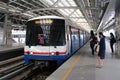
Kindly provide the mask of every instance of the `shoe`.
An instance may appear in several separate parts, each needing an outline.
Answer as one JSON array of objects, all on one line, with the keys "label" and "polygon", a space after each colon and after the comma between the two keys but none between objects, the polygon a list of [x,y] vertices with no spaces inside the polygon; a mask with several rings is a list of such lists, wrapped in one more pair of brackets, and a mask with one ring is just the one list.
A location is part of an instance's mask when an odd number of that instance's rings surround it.
[{"label": "shoe", "polygon": [[102,68],[102,66],[96,66],[96,68]]}]

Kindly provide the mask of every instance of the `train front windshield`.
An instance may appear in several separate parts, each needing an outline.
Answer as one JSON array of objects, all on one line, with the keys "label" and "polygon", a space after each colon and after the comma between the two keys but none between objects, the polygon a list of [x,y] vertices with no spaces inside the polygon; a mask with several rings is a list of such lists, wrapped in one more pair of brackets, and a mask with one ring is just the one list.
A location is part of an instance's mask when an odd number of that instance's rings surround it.
[{"label": "train front windshield", "polygon": [[26,45],[33,46],[39,45],[46,46],[60,46],[65,45],[65,20],[59,19],[46,19],[44,20],[36,20],[28,21],[27,26],[26,41]]}]

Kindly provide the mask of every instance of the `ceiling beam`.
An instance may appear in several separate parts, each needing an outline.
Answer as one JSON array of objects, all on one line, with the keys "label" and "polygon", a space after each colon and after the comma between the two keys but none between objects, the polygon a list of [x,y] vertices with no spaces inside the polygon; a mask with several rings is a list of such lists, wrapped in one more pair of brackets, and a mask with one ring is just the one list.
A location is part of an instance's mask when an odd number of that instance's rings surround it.
[{"label": "ceiling beam", "polygon": [[84,17],[68,17],[71,18],[77,18],[81,19],[82,18],[86,18]]},{"label": "ceiling beam", "polygon": [[33,2],[40,6],[45,7],[47,7],[41,3],[39,2],[41,1],[36,0],[38,1],[32,0]]},{"label": "ceiling beam", "polygon": [[20,0],[23,2],[35,8],[40,8],[32,4],[31,3],[24,0]]},{"label": "ceiling beam", "polygon": [[42,8],[36,9],[28,10],[25,12],[30,11],[40,11],[47,10],[51,10],[64,9],[79,9],[79,7],[51,7],[47,8]]},{"label": "ceiling beam", "polygon": [[58,4],[61,0],[57,0],[52,6],[52,7]]},{"label": "ceiling beam", "polygon": [[93,10],[98,10],[100,8],[96,7],[92,7],[86,6],[85,9],[86,9],[90,10],[88,9]]},{"label": "ceiling beam", "polygon": [[17,2],[12,2],[20,6],[28,9],[28,10],[32,9],[28,7],[27,6]]}]

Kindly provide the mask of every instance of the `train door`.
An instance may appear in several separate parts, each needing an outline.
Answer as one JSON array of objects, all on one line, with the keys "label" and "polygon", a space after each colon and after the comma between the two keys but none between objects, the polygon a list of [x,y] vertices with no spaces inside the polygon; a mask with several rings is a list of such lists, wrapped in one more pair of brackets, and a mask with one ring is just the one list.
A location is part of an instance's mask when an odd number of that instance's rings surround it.
[{"label": "train door", "polygon": [[80,42],[81,44],[80,32],[80,30],[78,30],[78,34],[79,42],[79,49],[81,47]]},{"label": "train door", "polygon": [[79,50],[79,38],[78,29],[74,27],[71,27],[71,45],[72,53],[74,53],[78,48]]},{"label": "train door", "polygon": [[87,41],[87,37],[85,36],[87,36],[85,30],[84,32],[84,43],[88,42]]},{"label": "train door", "polygon": [[80,29],[79,33],[79,37],[80,47],[82,46],[82,39],[81,34],[82,36],[82,31]]},{"label": "train door", "polygon": [[73,47],[72,44],[73,44],[72,39],[72,35],[71,26],[69,27],[70,35],[70,53],[74,52],[72,50]]},{"label": "train door", "polygon": [[73,52],[71,50],[71,30],[70,26],[66,26],[66,32],[65,30],[66,34],[66,44],[68,53],[69,53]]},{"label": "train door", "polygon": [[83,30],[83,46],[85,42],[85,32]]},{"label": "train door", "polygon": [[81,29],[80,39],[81,37],[81,46],[83,46],[83,42],[84,38],[83,35],[84,37],[83,32]]}]

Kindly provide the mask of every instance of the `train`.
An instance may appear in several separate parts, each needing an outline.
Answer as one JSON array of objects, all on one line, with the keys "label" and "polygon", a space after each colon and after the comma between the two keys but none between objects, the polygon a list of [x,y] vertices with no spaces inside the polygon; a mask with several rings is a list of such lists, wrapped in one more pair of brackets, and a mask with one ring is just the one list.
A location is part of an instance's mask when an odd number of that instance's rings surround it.
[{"label": "train", "polygon": [[26,31],[24,30],[12,30],[12,37],[13,43],[25,43],[25,39]]},{"label": "train", "polygon": [[62,17],[56,16],[39,16],[41,17],[36,17],[28,20],[27,23],[26,34],[26,38],[24,50],[24,56],[25,62],[26,64],[30,64],[31,62],[42,61],[47,62],[51,61],[55,61],[57,64],[59,66],[69,58],[78,50],[85,44],[88,42],[89,38],[89,33],[73,25],[73,23],[69,20]]}]

